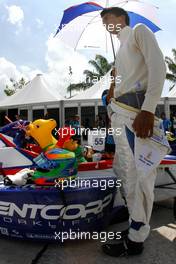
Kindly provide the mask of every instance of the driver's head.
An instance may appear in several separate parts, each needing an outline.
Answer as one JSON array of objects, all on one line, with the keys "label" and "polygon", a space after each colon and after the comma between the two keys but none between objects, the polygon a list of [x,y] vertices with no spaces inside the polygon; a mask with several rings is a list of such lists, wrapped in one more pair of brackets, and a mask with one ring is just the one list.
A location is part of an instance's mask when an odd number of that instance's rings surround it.
[{"label": "driver's head", "polygon": [[106,27],[107,31],[111,33],[112,34],[118,34],[119,31],[124,27],[130,24],[130,21],[128,13],[123,9],[118,7],[112,7],[110,8],[106,8],[101,12],[101,16],[103,24]]}]

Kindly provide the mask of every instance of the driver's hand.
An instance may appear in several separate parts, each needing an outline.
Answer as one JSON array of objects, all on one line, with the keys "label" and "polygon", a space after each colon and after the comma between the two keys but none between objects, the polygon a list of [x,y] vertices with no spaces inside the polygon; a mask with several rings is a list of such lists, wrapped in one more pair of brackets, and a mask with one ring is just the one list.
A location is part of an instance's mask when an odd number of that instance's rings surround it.
[{"label": "driver's hand", "polygon": [[150,112],[142,110],[136,117],[132,125],[133,128],[136,133],[136,136],[141,138],[145,138],[150,137],[153,135],[154,119],[154,114]]}]

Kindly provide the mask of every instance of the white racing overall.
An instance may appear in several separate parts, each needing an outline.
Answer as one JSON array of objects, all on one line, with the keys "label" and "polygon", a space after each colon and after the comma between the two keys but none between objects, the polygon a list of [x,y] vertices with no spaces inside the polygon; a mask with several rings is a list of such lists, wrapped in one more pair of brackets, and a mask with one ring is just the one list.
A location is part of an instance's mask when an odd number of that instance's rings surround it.
[{"label": "white racing overall", "polygon": [[112,129],[121,128],[122,130],[121,136],[115,134],[114,138],[116,145],[116,150],[113,167],[116,174],[122,181],[124,193],[130,217],[129,219],[130,223],[129,235],[129,239],[136,242],[143,242],[148,237],[150,229],[149,223],[153,206],[154,194],[154,187],[156,176],[156,169],[163,158],[169,152],[170,148],[162,130],[159,128],[160,122],[158,118],[155,118],[154,125],[154,134],[152,138],[143,139],[136,137],[132,127],[132,124],[137,114],[140,110],[115,101],[113,98],[110,104],[113,114],[112,112],[111,119]]}]

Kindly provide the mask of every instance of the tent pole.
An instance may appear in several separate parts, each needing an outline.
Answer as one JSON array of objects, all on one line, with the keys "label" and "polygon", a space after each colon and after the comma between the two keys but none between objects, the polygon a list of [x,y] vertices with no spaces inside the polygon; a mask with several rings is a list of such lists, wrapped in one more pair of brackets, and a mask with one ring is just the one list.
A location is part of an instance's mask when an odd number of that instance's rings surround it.
[{"label": "tent pole", "polygon": [[60,119],[59,122],[60,120],[59,124],[60,122],[60,127],[63,127],[65,123],[65,116],[64,109],[65,111],[64,106],[64,102],[65,101],[61,100],[59,106],[59,115]]},{"label": "tent pole", "polygon": [[28,107],[28,121],[32,121],[33,120],[32,107]]},{"label": "tent pole", "polygon": [[78,103],[78,113],[80,120],[80,126],[82,122],[81,117],[81,103]]},{"label": "tent pole", "polygon": [[[79,101],[78,106],[78,113],[80,125],[80,129],[82,124],[81,110],[81,104]],[[82,139],[82,135],[80,130],[80,132],[81,138],[80,136],[81,140],[81,146],[83,144]]]},{"label": "tent pole", "polygon": [[98,103],[99,102],[95,101],[95,120],[96,122],[96,118],[98,114]]},{"label": "tent pole", "polygon": [[166,97],[164,99],[164,110],[166,114],[166,116],[169,120],[170,118],[170,108],[169,99],[170,98]]},{"label": "tent pole", "polygon": [[47,105],[44,105],[44,115],[48,114],[47,113]]}]

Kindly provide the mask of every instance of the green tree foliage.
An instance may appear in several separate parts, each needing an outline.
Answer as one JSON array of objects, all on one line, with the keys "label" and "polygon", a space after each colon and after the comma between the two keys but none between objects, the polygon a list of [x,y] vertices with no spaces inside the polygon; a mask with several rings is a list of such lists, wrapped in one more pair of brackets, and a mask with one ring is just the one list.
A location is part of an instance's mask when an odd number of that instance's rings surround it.
[{"label": "green tree foliage", "polygon": [[112,67],[112,63],[109,63],[107,59],[101,55],[96,55],[95,60],[90,60],[89,63],[93,68],[93,71],[89,70],[84,70],[83,74],[85,75],[85,81],[80,83],[74,84],[70,84],[67,89],[71,96],[71,91],[78,91],[85,90],[89,88],[96,82],[100,80]]},{"label": "green tree foliage", "polygon": [[173,59],[169,57],[166,57],[165,60],[168,67],[169,71],[166,75],[166,79],[173,83],[173,84],[170,88],[169,90],[171,91],[174,87],[176,83],[176,49],[172,49],[173,57]]},{"label": "green tree foliage", "polygon": [[11,85],[10,83],[10,85],[6,85],[5,89],[4,91],[7,96],[10,96],[14,94],[19,90],[23,88],[27,83],[23,77],[18,81],[17,81],[12,78],[10,78]]}]

